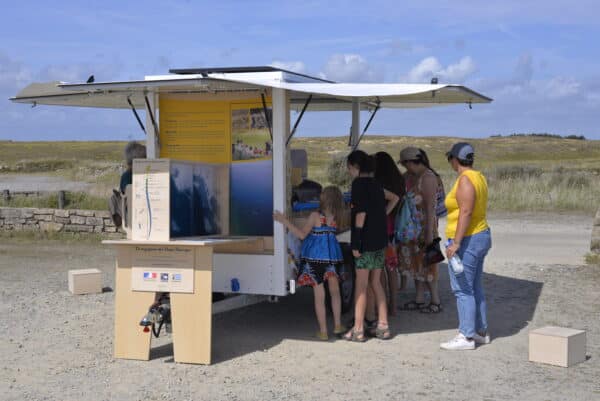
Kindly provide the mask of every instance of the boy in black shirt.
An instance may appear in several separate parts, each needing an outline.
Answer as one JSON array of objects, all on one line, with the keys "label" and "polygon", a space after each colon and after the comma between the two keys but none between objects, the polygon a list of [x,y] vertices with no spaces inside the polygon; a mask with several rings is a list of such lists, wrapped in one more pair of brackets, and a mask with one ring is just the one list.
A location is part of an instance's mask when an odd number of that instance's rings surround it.
[{"label": "boy in black shirt", "polygon": [[399,200],[398,196],[382,188],[372,175],[374,167],[374,160],[364,152],[357,150],[349,155],[347,161],[348,172],[354,179],[352,183],[352,224],[351,241],[352,251],[355,258],[356,277],[355,326],[343,337],[347,340],[361,342],[366,340],[363,323],[365,315],[367,292],[367,286],[370,285],[375,295],[378,312],[378,325],[372,334],[381,339],[388,339],[392,337],[388,326],[386,297],[381,281],[381,274],[385,263],[384,250],[387,245],[387,232],[386,211],[392,210]]}]

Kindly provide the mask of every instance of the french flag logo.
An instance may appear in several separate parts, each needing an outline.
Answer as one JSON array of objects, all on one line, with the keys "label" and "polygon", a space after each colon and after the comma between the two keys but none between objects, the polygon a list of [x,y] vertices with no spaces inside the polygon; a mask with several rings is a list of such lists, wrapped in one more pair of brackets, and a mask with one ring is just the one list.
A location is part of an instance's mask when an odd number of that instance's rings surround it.
[{"label": "french flag logo", "polygon": [[149,280],[156,279],[157,275],[157,273],[153,272],[144,272],[143,275],[144,280]]}]

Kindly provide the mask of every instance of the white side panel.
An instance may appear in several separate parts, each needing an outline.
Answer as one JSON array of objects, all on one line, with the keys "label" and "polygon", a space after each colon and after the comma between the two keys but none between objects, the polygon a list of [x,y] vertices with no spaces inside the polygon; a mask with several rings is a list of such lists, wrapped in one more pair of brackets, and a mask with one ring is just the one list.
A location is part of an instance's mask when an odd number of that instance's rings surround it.
[{"label": "white side panel", "polygon": [[[290,127],[289,117],[290,113],[289,98],[289,94],[287,90],[274,88],[272,92],[273,118],[273,201],[274,209],[285,213],[287,209],[287,157],[286,140],[289,135]],[[287,282],[288,258],[286,238],[284,225],[274,222],[274,266],[272,279],[275,287],[274,295],[287,295]]]},{"label": "white side panel", "polygon": [[[237,292],[243,294],[278,295],[286,295],[281,293],[281,285],[275,285],[274,279],[273,255],[230,254],[223,254],[215,253],[213,259],[213,283],[212,287],[214,292]],[[232,279],[236,279],[239,284],[239,291],[233,291],[232,286]]]}]

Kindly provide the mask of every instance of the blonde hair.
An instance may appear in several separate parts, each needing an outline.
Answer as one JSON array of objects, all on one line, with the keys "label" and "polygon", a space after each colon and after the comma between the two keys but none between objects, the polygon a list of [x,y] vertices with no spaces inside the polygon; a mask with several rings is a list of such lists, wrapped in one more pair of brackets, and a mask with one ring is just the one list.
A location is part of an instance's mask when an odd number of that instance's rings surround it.
[{"label": "blonde hair", "polygon": [[326,211],[331,213],[334,217],[336,225],[340,226],[342,220],[344,203],[342,193],[337,186],[328,186],[323,189],[320,198],[321,208],[324,213]]}]

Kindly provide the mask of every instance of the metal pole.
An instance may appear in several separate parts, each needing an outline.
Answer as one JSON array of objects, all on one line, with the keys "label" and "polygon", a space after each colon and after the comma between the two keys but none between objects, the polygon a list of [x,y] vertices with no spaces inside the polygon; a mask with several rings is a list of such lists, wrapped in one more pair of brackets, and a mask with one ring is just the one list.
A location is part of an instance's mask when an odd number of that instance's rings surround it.
[{"label": "metal pole", "polygon": [[[274,209],[285,213],[287,208],[287,154],[286,141],[289,135],[290,127],[290,117],[289,94],[287,90],[276,88],[272,88],[272,95],[273,125],[273,205]],[[274,295],[287,295],[287,286],[288,259],[285,229],[283,225],[275,222],[274,223],[273,235],[274,239],[274,250],[273,271],[272,278]]]},{"label": "metal pole", "polygon": [[146,123],[145,125],[149,127],[151,126],[154,128],[146,130],[146,151],[148,159],[155,159],[159,157],[159,145],[158,138],[159,132],[156,121],[154,118],[156,111],[157,97],[154,93],[150,93],[151,96],[145,96],[146,108]]},{"label": "metal pole", "polygon": [[360,103],[358,99],[353,99],[352,104],[352,121],[350,141],[350,146],[353,150],[357,146],[358,142],[360,127]]}]

